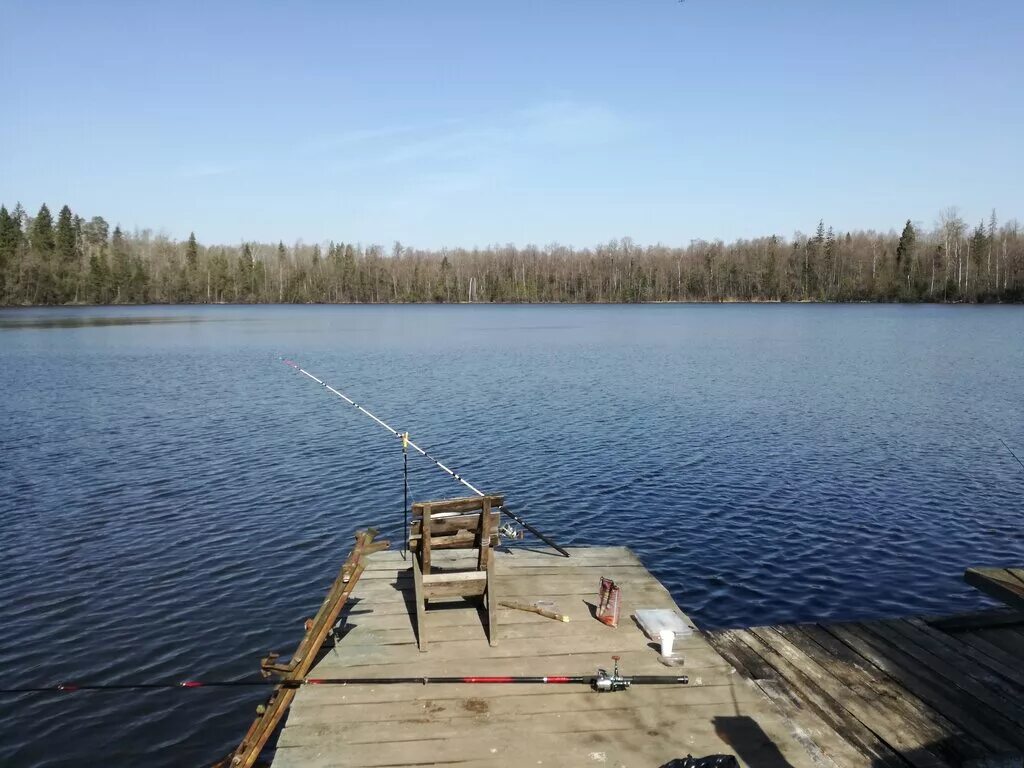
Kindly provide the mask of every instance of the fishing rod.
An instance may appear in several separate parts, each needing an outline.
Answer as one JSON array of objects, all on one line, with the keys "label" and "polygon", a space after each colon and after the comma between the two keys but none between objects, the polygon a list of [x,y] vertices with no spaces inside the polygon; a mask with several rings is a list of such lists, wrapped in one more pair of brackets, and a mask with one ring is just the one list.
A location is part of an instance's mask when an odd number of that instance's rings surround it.
[{"label": "fishing rod", "polygon": [[[439,468],[480,497],[487,495],[460,475],[408,438],[408,433],[399,432],[365,408],[343,393],[289,359],[282,357],[281,361],[315,382],[343,400],[390,432],[395,437],[403,440],[403,449],[410,447],[432,462]],[[509,509],[505,505],[499,508],[522,526],[565,557],[569,557],[569,553]]]},{"label": "fishing rod", "polygon": [[685,685],[689,683],[689,676],[623,676],[619,669],[619,656],[613,656],[614,668],[612,674],[601,668],[593,675],[568,676],[564,675],[546,676],[475,676],[308,678],[275,682],[268,680],[211,681],[189,680],[173,683],[76,684],[62,683],[52,686],[28,687],[0,689],[0,694],[63,693],[109,691],[168,690],[239,687],[265,687],[276,685],[285,688],[320,685],[400,685],[404,684],[423,685],[450,684],[587,684],[596,692],[615,692],[627,690],[633,685]]},{"label": "fishing rod", "polygon": [[1000,441],[1013,457],[1021,467],[1024,470],[1024,464],[1021,460],[1016,454],[1002,438],[999,438]]}]

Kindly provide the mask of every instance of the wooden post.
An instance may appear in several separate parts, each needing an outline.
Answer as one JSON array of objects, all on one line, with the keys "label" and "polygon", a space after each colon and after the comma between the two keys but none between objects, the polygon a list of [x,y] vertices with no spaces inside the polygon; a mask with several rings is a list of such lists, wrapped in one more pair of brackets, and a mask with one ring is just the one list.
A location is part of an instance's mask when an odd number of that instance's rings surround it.
[{"label": "wooden post", "polygon": [[491,533],[490,529],[491,507],[489,498],[483,496],[482,501],[482,508],[480,522],[478,529],[478,543],[479,547],[478,570],[489,570]]},{"label": "wooden post", "polygon": [[422,574],[428,574],[431,572],[430,568],[431,546],[431,503],[425,503],[422,508],[421,537],[420,544],[422,564]]},{"label": "wooden post", "polygon": [[424,594],[422,573],[420,562],[419,553],[413,553],[413,558],[414,598],[416,606],[416,631],[418,643],[418,647],[421,652],[425,651],[427,645],[425,612],[426,614],[426,598],[422,595]]},{"label": "wooden post", "polygon": [[[497,623],[498,603],[495,586],[496,582],[494,571],[494,557],[489,557],[487,562],[486,599],[486,605],[488,617],[488,637],[490,646],[494,647],[498,644],[497,631]],[[486,546],[489,550],[489,539]]]}]

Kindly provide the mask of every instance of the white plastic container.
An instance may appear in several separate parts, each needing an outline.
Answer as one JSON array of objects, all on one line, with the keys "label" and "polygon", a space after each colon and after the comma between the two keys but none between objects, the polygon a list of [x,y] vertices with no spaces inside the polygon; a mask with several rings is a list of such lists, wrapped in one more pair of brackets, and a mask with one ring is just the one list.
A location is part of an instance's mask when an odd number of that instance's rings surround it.
[{"label": "white plastic container", "polygon": [[661,653],[662,656],[668,658],[672,657],[673,653],[673,648],[675,633],[669,629],[660,629],[659,634]]}]

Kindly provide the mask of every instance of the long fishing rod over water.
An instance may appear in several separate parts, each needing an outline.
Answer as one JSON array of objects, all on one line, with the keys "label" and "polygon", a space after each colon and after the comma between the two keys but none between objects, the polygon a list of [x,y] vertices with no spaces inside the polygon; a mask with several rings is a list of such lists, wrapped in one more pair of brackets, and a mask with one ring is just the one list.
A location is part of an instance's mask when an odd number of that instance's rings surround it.
[{"label": "long fishing rod over water", "polygon": [[[343,393],[289,359],[281,357],[282,362],[320,385],[327,390],[343,400],[390,432],[394,436],[403,440],[403,449],[410,447],[422,455],[447,474],[480,497],[486,495],[455,471],[444,464],[410,439],[407,432],[400,432],[392,427],[365,408]],[[509,509],[503,505],[501,510],[527,530],[565,557],[569,557],[569,553]]]},{"label": "long fishing rod over water", "polygon": [[65,683],[49,686],[21,687],[0,689],[0,695],[36,693],[61,693],[115,691],[170,690],[237,687],[265,687],[276,685],[285,688],[299,688],[305,686],[412,685],[461,684],[528,684],[541,685],[564,684],[586,684],[597,692],[615,692],[627,690],[633,685],[687,685],[690,677],[683,675],[668,676],[656,675],[624,676],[619,672],[619,657],[613,656],[615,663],[613,673],[599,668],[596,674],[586,675],[513,676],[367,677],[337,678],[308,678],[276,682],[268,680],[211,681],[189,680],[176,683],[160,682],[149,682],[114,684],[85,684]]}]

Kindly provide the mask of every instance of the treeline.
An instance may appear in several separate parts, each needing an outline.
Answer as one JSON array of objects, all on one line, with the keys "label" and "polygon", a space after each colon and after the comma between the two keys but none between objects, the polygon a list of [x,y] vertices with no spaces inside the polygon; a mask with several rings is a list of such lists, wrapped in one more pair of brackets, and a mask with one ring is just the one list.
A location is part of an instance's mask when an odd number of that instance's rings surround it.
[{"label": "treeline", "polygon": [[692,241],[687,247],[639,246],[627,238],[594,248],[493,246],[485,249],[420,250],[395,243],[391,249],[343,242],[289,246],[244,242],[236,246],[202,246],[193,235],[182,243],[147,230],[127,233],[98,216],[86,219],[63,207],[55,220],[45,204],[33,218],[18,204],[11,210],[0,206],[0,305],[176,303],[601,302],[689,301],[870,301],[1015,302],[1024,300],[1024,239],[1016,222],[999,225],[996,214],[970,228],[953,208],[943,212],[932,231],[920,231],[908,220],[900,232],[835,232],[820,221],[813,235],[769,236],[732,242]]}]

